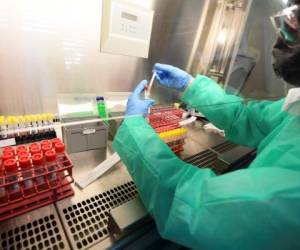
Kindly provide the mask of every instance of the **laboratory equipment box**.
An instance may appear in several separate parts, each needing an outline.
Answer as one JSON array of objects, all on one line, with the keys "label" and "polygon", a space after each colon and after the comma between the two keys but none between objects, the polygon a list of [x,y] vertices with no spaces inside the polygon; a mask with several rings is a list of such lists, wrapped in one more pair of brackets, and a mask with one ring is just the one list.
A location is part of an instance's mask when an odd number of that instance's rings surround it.
[{"label": "laboratory equipment box", "polygon": [[64,141],[66,145],[67,151],[69,153],[73,153],[85,151],[89,150],[105,148],[107,147],[108,133],[108,123],[103,122],[99,121],[93,122],[89,122],[89,120],[97,119],[99,117],[88,117],[84,118],[73,118],[63,119],[62,122],[66,124],[69,123],[74,123],[77,125],[63,126],[62,132]]}]

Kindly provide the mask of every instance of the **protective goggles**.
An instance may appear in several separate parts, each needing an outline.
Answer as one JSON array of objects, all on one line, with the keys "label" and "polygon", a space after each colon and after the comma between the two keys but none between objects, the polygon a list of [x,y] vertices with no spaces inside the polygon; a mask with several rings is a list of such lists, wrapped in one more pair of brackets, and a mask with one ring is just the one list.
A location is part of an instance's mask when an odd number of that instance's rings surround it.
[{"label": "protective goggles", "polygon": [[292,47],[296,47],[300,46],[300,6],[298,5],[294,5],[291,7],[287,8],[280,12],[272,16],[271,15],[271,20],[276,32],[283,40],[286,44],[287,46]]}]

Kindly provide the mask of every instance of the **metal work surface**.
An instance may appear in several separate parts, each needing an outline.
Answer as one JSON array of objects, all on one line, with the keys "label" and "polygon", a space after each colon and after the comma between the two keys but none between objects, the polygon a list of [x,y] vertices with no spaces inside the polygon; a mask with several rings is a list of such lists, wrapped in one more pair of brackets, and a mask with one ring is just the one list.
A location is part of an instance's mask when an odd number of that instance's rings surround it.
[{"label": "metal work surface", "polygon": [[150,217],[140,197],[136,197],[136,198],[119,206],[112,209],[108,218],[108,228],[110,232],[112,237],[117,238],[123,234],[128,233],[132,230],[138,226],[144,226],[146,222],[150,220]]},{"label": "metal work surface", "polygon": [[[72,249],[104,249],[110,247],[113,243],[107,232],[107,215],[111,209],[128,201],[136,197],[137,192],[131,178],[122,162],[109,171],[102,177],[87,187],[83,191],[75,185],[75,196],[59,201],[56,205],[65,229],[72,247]],[[202,128],[202,124],[198,122],[189,126],[188,125],[189,133],[185,150],[179,157],[185,158],[205,150],[209,147],[213,147],[225,141],[224,138],[214,134],[207,134]],[[109,142],[107,151],[97,150],[73,154],[69,156],[75,165],[73,174],[75,179],[93,168],[113,153],[111,146],[111,142]]]},{"label": "metal work surface", "polygon": [[[112,246],[113,242],[108,233],[107,228],[107,216],[110,210],[136,197],[137,191],[135,186],[123,163],[120,162],[103,176],[83,190],[73,185],[75,195],[60,201],[53,205],[47,206],[7,221],[0,224],[0,232],[1,242],[0,249],[91,249],[105,249]],[[201,156],[201,162],[210,165],[217,156],[208,150],[209,147],[221,152],[230,145],[224,144],[222,146],[214,147],[224,141],[224,138],[214,134],[207,134],[202,128],[202,124],[197,122],[188,127],[189,133],[185,147],[185,151],[179,156],[183,159],[189,157],[188,162],[197,165],[198,160],[190,157],[204,150],[204,152]],[[72,154],[71,153],[70,157],[74,164],[73,175],[75,179],[95,167],[113,153],[111,146],[111,142],[109,142],[107,150],[96,150]]]},{"label": "metal work surface", "polygon": [[108,216],[111,209],[119,206],[123,203],[129,201],[137,196],[137,191],[133,182],[129,182],[99,194],[70,206],[63,209],[63,214],[62,221],[65,226],[67,233],[70,237],[70,241],[73,249],[83,249],[88,248],[100,242],[109,236],[108,228]]},{"label": "metal work surface", "polygon": [[217,134],[212,133],[208,133],[203,129],[203,125],[206,124],[199,121],[196,122],[191,124],[187,126],[188,132],[188,136],[186,140],[186,144],[184,146],[184,150],[181,154],[180,152],[180,157],[181,159],[185,159],[198,153],[209,149],[214,147],[224,142],[225,141],[224,137],[221,136]]},{"label": "metal work surface", "polygon": [[6,250],[19,249],[33,250],[42,249],[70,249],[59,218],[54,205],[50,205],[36,210],[17,217],[4,222],[0,223],[0,238],[1,240],[0,249]]},{"label": "metal work surface", "polygon": [[[135,187],[126,169],[122,163],[119,163],[101,178],[82,190],[78,186],[74,185],[75,196],[57,202],[56,207],[70,242],[72,249],[89,249],[93,247],[96,249],[104,249],[112,245],[111,239],[108,237],[107,224],[107,215],[111,209],[137,196]],[[111,141],[107,150],[96,150],[72,154],[70,156],[75,166],[73,174],[75,179],[95,167],[113,153],[111,149]]]},{"label": "metal work surface", "polygon": [[[224,142],[224,143],[218,145],[212,148],[216,151],[214,152],[210,150],[206,150],[193,156],[186,158],[185,161],[190,164],[191,164],[200,168],[209,168],[213,170],[217,175],[223,174],[224,173],[230,169],[230,165],[222,159],[222,155],[219,154],[222,153],[232,149],[232,148],[236,147],[236,145],[232,143],[228,142]],[[218,154],[216,153],[215,152],[218,152]]]}]

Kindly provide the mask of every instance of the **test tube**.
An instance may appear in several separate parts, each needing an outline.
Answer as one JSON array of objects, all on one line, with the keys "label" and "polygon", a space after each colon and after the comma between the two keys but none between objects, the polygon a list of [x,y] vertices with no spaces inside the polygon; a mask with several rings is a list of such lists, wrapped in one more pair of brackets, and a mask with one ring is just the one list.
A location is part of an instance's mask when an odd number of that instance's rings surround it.
[{"label": "test tube", "polygon": [[2,139],[6,139],[7,137],[7,127],[6,120],[4,116],[0,116],[0,136]]},{"label": "test tube", "polygon": [[9,146],[2,148],[3,155],[5,153],[6,153],[10,152],[14,154],[13,155],[15,154],[15,150],[14,147],[10,146]]},{"label": "test tube", "polygon": [[55,148],[57,159],[63,159],[64,157],[65,146],[64,143],[60,142],[59,142],[55,144]]},{"label": "test tube", "polygon": [[33,186],[32,176],[32,172],[30,158],[27,156],[22,156],[20,157],[19,158],[19,162],[22,173],[22,178],[23,176],[25,190],[31,189]]},{"label": "test tube", "polygon": [[25,125],[25,117],[23,116],[18,116],[18,126],[19,130],[21,130],[19,133],[19,137],[20,135],[21,139],[24,139],[25,135],[26,137],[26,132],[22,131],[26,126]]},{"label": "test tube", "polygon": [[13,118],[12,116],[8,116],[7,119],[7,131],[9,132],[8,137],[8,138],[12,138],[15,137],[14,134],[14,132],[12,132],[13,128]]},{"label": "test tube", "polygon": [[19,160],[21,157],[28,157],[29,155],[30,154],[26,151],[19,151],[17,154]]},{"label": "test tube", "polygon": [[30,153],[32,156],[36,154],[41,153],[41,147],[39,146],[34,146],[30,148]]},{"label": "test tube", "polygon": [[14,128],[16,132],[15,135],[17,138],[18,140],[20,136],[20,125],[19,116],[15,116],[14,119],[15,125],[14,123]]},{"label": "test tube", "polygon": [[55,146],[55,150],[57,159],[59,163],[61,163],[62,166],[64,166],[65,160],[65,147],[64,143],[58,142],[60,143],[56,143]]},{"label": "test tube", "polygon": [[154,71],[153,74],[149,83],[147,86],[146,90],[145,91],[145,99],[149,99],[150,97],[151,90],[155,80],[156,73]]},{"label": "test tube", "polygon": [[49,136],[53,137],[57,136],[56,135],[53,125],[54,125],[54,118],[53,114],[49,113],[47,113],[47,120],[50,127],[49,132]]},{"label": "test tube", "polygon": [[[49,113],[48,113],[47,114],[47,121],[50,126],[54,124],[53,117],[54,119],[53,114]],[[53,130],[53,128],[50,128],[50,130]]]},{"label": "test tube", "polygon": [[[47,114],[43,113],[42,116],[42,120],[44,128],[45,127],[49,125],[47,117]],[[49,130],[49,128],[45,128],[47,129],[44,129],[44,132],[48,134]]]},{"label": "test tube", "polygon": [[25,127],[28,128],[29,131],[27,133],[28,140],[29,140],[33,139],[31,138],[33,133],[31,121],[31,117],[28,115],[26,115],[25,118]]},{"label": "test tube", "polygon": [[33,130],[34,137],[36,137],[38,133],[38,128],[37,119],[36,115],[30,115],[30,118]]},{"label": "test tube", "polygon": [[48,145],[52,146],[52,142],[49,140],[43,140],[40,142],[41,146]]},{"label": "test tube", "polygon": [[0,165],[0,203],[4,201],[5,195],[5,186],[4,188],[5,180],[5,174],[3,162],[2,158],[1,156]]},{"label": "test tube", "polygon": [[11,120],[12,122],[12,128],[14,132],[14,137],[18,137],[19,135],[18,125],[18,121],[16,116],[12,116]]},{"label": "test tube", "polygon": [[27,147],[24,145],[20,145],[16,147],[16,152],[17,154],[22,151],[28,152]]},{"label": "test tube", "polygon": [[48,178],[50,182],[56,181],[57,177],[55,172],[56,168],[56,154],[54,150],[50,150],[46,152],[45,151],[46,165],[47,169],[50,173],[48,174]]},{"label": "test tube", "polygon": [[45,173],[43,162],[43,157],[41,153],[37,153],[37,154],[32,155],[32,161],[34,168],[34,172],[36,176],[36,182],[38,186],[44,185],[45,183],[45,179],[43,174]]},{"label": "test tube", "polygon": [[52,144],[44,144],[44,146],[43,144],[41,148],[42,150],[42,151],[44,154],[48,151],[52,149]]},{"label": "test tube", "polygon": [[14,183],[9,186],[9,190],[13,192],[13,193],[21,191],[19,185],[17,181],[18,181],[17,167],[17,163],[15,159],[9,159],[4,162],[4,166],[7,174],[7,179],[8,183]]},{"label": "test tube", "polygon": [[36,143],[32,143],[29,145],[29,149],[34,148],[32,147],[37,147],[41,148],[41,144],[38,142],[34,142]]},{"label": "test tube", "polygon": [[29,150],[31,154],[32,155],[37,153],[41,153],[41,147],[40,143],[31,143],[29,146]]},{"label": "test tube", "polygon": [[[63,168],[63,169],[68,166],[68,162],[65,156],[65,147],[64,143],[59,142],[55,144],[55,148],[56,156],[59,168]],[[65,170],[59,172],[59,176],[61,177],[62,180],[65,176]]]},{"label": "test tube", "polygon": [[4,152],[2,155],[2,159],[3,163],[3,165],[5,161],[9,159],[14,159],[15,157],[13,153],[11,152]]},{"label": "test tube", "polygon": [[62,143],[61,139],[57,138],[53,138],[51,141],[54,148],[55,146],[55,144],[58,143]]},{"label": "test tube", "polygon": [[37,114],[36,116],[37,124],[40,129],[39,133],[44,133],[45,132],[43,126],[43,119],[41,114]]}]

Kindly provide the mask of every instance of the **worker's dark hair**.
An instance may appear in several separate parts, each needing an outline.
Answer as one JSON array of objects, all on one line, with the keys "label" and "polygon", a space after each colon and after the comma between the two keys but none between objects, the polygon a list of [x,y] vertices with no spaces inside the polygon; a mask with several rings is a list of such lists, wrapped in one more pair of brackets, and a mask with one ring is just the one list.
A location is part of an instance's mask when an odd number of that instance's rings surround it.
[{"label": "worker's dark hair", "polygon": [[288,6],[290,6],[296,4],[300,4],[300,0],[289,0],[288,2]]}]

